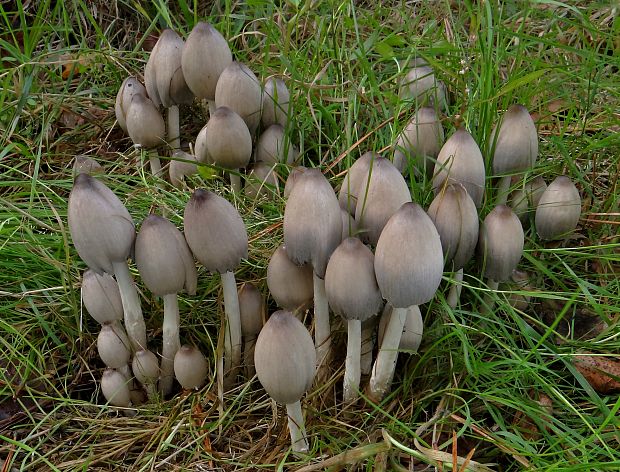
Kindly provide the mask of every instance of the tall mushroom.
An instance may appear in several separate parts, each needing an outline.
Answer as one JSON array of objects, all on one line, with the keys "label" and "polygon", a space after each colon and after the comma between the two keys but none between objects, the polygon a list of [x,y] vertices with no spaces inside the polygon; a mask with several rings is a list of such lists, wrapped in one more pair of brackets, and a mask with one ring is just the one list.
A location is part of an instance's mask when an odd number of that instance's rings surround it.
[{"label": "tall mushroom", "polygon": [[373,152],[366,152],[352,164],[342,182],[338,195],[338,199],[341,207],[353,215],[355,215],[358,198],[363,181],[368,179],[370,169],[376,159],[381,156]]},{"label": "tall mushroom", "polygon": [[286,127],[290,110],[290,95],[285,83],[282,79],[271,77],[265,82],[262,98],[262,125],[266,128],[274,124],[278,124],[284,127]]}]

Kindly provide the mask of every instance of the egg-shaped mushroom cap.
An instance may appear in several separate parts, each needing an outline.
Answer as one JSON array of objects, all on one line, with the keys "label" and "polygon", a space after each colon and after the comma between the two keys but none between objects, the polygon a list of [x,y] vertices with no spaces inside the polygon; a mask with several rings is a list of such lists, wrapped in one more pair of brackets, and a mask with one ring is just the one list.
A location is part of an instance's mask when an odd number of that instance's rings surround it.
[{"label": "egg-shaped mushroom cap", "polygon": [[302,174],[308,169],[303,166],[296,166],[291,169],[289,174],[286,180],[284,190],[284,197],[287,198],[289,197],[292,190],[296,184],[299,177]]},{"label": "egg-shaped mushroom cap", "polygon": [[359,193],[356,206],[355,217],[360,235],[360,239],[375,246],[383,228],[391,216],[406,202],[411,202],[411,196],[409,188],[403,176],[388,159],[379,156],[374,159],[370,174],[363,178],[359,188]]},{"label": "egg-shaped mushroom cap", "polygon": [[131,103],[131,101],[134,95],[139,94],[146,96],[147,94],[145,87],[144,87],[137,77],[129,76],[122,83],[117,94],[115,102],[115,116],[120,127],[127,133],[127,130],[125,117]]},{"label": "egg-shaped mushroom cap", "polygon": [[[423,321],[419,307],[415,304],[407,308],[405,322],[399,344],[399,350],[405,350],[413,352],[417,352],[421,343],[423,334]],[[388,324],[392,314],[393,308],[390,304],[386,304],[379,321],[378,330],[378,345],[381,346],[383,339],[385,329]]]},{"label": "egg-shaped mushroom cap", "polygon": [[185,237],[193,254],[209,271],[222,273],[234,270],[243,258],[247,258],[248,250],[248,237],[246,228],[237,210],[225,199],[210,191],[202,189],[196,189],[186,205],[184,215]]},{"label": "egg-shaped mushroom cap", "polygon": [[89,157],[85,155],[77,155],[74,160],[73,171],[73,176],[74,178],[81,173],[86,173],[90,175],[102,174],[104,171],[103,167],[96,161]]},{"label": "egg-shaped mushroom cap", "polygon": [[205,383],[208,372],[208,363],[204,355],[197,348],[186,345],[182,345],[175,355],[173,364],[175,377],[184,389],[198,389]]},{"label": "egg-shaped mushroom cap", "polygon": [[436,79],[433,69],[422,60],[415,60],[414,67],[410,68],[402,80],[400,86],[399,95],[402,99],[415,101],[417,105],[424,105],[437,106],[443,109],[447,109],[447,97],[445,85],[442,81]]},{"label": "egg-shaped mushroom cap", "polygon": [[290,110],[290,95],[285,83],[282,79],[271,77],[265,82],[262,98],[262,125],[266,128],[274,124],[278,124],[286,126]]},{"label": "egg-shaped mushroom cap", "polygon": [[358,229],[357,223],[354,217],[344,209],[341,209],[342,227],[342,242],[349,237],[354,237],[357,235]]},{"label": "egg-shaped mushroom cap", "polygon": [[206,126],[207,131],[206,142],[208,154],[214,163],[219,166],[228,169],[234,169],[245,168],[251,159],[252,151],[252,138],[244,120],[236,113],[231,109],[222,106],[217,108],[215,112],[210,118]]},{"label": "egg-shaped mushroom cap", "polygon": [[119,323],[116,322],[102,325],[100,332],[97,339],[97,347],[99,356],[106,366],[112,368],[120,368],[128,364],[131,354],[130,349],[131,345],[126,333]]},{"label": "egg-shaped mushroom cap", "polygon": [[120,372],[114,369],[108,368],[103,373],[101,381],[101,390],[105,398],[110,405],[121,407],[127,407],[131,406],[130,392],[129,387],[129,380]]},{"label": "egg-shaped mushroom cap", "polygon": [[144,71],[144,84],[149,98],[156,107],[159,107],[162,103],[158,90],[155,67],[155,61],[160,43],[158,41],[150,52]]},{"label": "egg-shaped mushroom cap", "polygon": [[152,72],[155,78],[155,84],[157,88],[157,95],[162,105],[166,108],[180,104],[191,103],[193,96],[185,81],[181,65],[181,58],[184,47],[184,41],[176,32],[170,29],[165,29],[161,34],[155,47],[151,53],[149,60],[152,64]]},{"label": "egg-shaped mushroom cap", "polygon": [[223,70],[217,83],[215,94],[215,103],[218,108],[224,106],[229,108],[239,114],[246,124],[252,135],[260,122],[261,109],[262,105],[262,92],[261,85],[254,73],[244,64],[234,61]]},{"label": "egg-shaped mushroom cap", "polygon": [[440,191],[432,202],[428,210],[428,215],[434,223],[440,236],[446,264],[455,270],[459,270],[472,258],[478,241],[479,221],[476,206],[462,184],[453,184]]},{"label": "egg-shaped mushroom cap", "polygon": [[364,321],[378,313],[384,303],[376,279],[374,269],[374,256],[369,248],[362,243],[359,239],[350,237],[344,240],[333,253],[327,266],[325,277],[325,286],[328,302],[333,312],[348,320],[357,320]]},{"label": "egg-shaped mushroom cap", "polygon": [[232,63],[232,54],[226,39],[211,25],[205,22],[199,22],[194,27],[188,37],[183,50],[181,62],[184,76],[188,86],[196,97],[213,101],[218,80],[223,70]]},{"label": "egg-shaped mushroom cap", "polygon": [[257,162],[252,166],[248,175],[247,176],[244,191],[247,197],[251,199],[256,199],[262,196],[272,197],[275,195],[279,195],[279,181],[275,170],[272,165],[261,162]]},{"label": "egg-shaped mushroom cap", "polygon": [[147,149],[153,148],[162,145],[165,141],[165,123],[160,113],[151,100],[143,95],[134,95],[130,106],[126,116],[127,131],[134,144],[139,145]]},{"label": "egg-shaped mushroom cap", "polygon": [[524,240],[524,234],[520,220],[512,210],[506,205],[497,205],[485,218],[480,229],[479,242],[480,256],[485,276],[497,282],[502,282],[509,279],[513,271],[517,266],[523,252]]},{"label": "egg-shaped mushroom cap", "polygon": [[267,268],[267,285],[272,296],[278,306],[287,310],[293,311],[311,302],[313,298],[313,275],[312,268],[309,264],[301,265],[294,264],[290,259],[287,253],[285,246],[281,245],[273,253]]},{"label": "egg-shaped mushroom cap", "polygon": [[117,282],[112,276],[106,273],[97,274],[94,270],[88,269],[83,274],[82,281],[81,296],[85,307],[91,316],[100,324],[110,323],[118,320],[122,320],[124,314],[120,292]]},{"label": "egg-shaped mushroom cap", "polygon": [[129,257],[135,238],[135,230],[134,223],[129,213],[123,204],[107,186],[87,174],[82,173],[75,179],[73,187],[69,197],[68,210],[68,223],[74,245],[81,259],[93,270],[98,273],[104,272],[114,273],[112,262],[123,262]]},{"label": "egg-shaped mushroom cap", "polygon": [[398,137],[395,145],[394,162],[395,167],[404,175],[408,168],[408,161],[411,160],[420,175],[425,173],[430,176],[433,170],[434,162],[438,155],[444,142],[444,131],[440,121],[434,108],[428,107],[423,107],[418,109],[403,131]]},{"label": "egg-shaped mushroom cap", "polygon": [[169,168],[170,183],[177,188],[181,188],[183,184],[185,177],[196,174],[198,171],[195,156],[178,149],[173,152],[173,153]]},{"label": "egg-shaped mushroom cap", "polygon": [[151,292],[158,296],[178,293],[185,288],[190,295],[195,294],[197,283],[197,272],[192,254],[183,235],[174,224],[165,218],[151,214],[143,222],[137,235],[135,245],[135,261],[142,279]]},{"label": "egg-shaped mushroom cap", "polygon": [[368,179],[369,171],[374,161],[381,156],[371,151],[365,153],[351,165],[341,184],[340,190],[338,194],[339,205],[345,210],[354,215],[356,210],[357,203],[360,187],[363,181]]},{"label": "egg-shaped mushroom cap", "polygon": [[288,311],[275,311],[259,333],[255,348],[255,365],[258,379],[269,395],[277,402],[283,404],[291,404],[299,401],[303,394],[311,387],[315,374],[316,356],[314,344],[311,336],[303,324]]},{"label": "egg-shaped mushroom cap", "polygon": [[495,174],[501,174],[527,171],[535,166],[538,153],[538,137],[536,127],[530,114],[524,106],[515,104],[509,107],[502,119],[495,127],[491,135],[491,144],[495,143],[495,147],[492,167]]},{"label": "egg-shaped mushroom cap", "polygon": [[265,304],[262,294],[254,284],[247,282],[242,285],[238,291],[239,304],[241,323],[241,329],[243,337],[252,337],[257,335],[262,328],[265,315]]},{"label": "egg-shaped mushroom cap", "polygon": [[214,163],[210,156],[208,152],[207,143],[207,125],[205,125],[200,131],[196,138],[194,149],[195,156],[197,161],[202,163],[209,164]]},{"label": "egg-shaped mushroom cap", "polygon": [[149,350],[140,350],[135,353],[132,363],[132,370],[137,380],[142,384],[153,384],[159,379],[160,373],[159,363],[156,355]]},{"label": "egg-shaped mushroom cap", "polygon": [[411,202],[404,204],[389,220],[385,226],[377,244],[375,255],[375,272],[382,295],[394,307],[403,308],[428,302],[434,295],[441,281],[444,263],[440,237],[431,219],[418,204]]},{"label": "egg-shaped mushroom cap", "polygon": [[290,194],[285,207],[283,228],[286,251],[292,261],[298,264],[311,263],[315,273],[322,278],[330,255],[340,243],[342,234],[342,223],[338,201],[333,189],[319,169],[308,169],[299,176],[295,186]]},{"label": "egg-shaped mushroom cap", "polygon": [[298,154],[291,141],[285,134],[284,128],[279,124],[273,124],[263,131],[257,142],[255,152],[255,161],[262,162],[272,165],[282,163],[289,165],[293,164]]},{"label": "egg-shaped mushroom cap", "polygon": [[535,220],[536,230],[541,239],[548,240],[552,240],[561,238],[574,230],[577,226],[581,213],[581,199],[578,190],[570,179],[566,176],[558,176],[547,188],[542,195],[536,209]]},{"label": "egg-shaped mushroom cap", "polygon": [[525,186],[526,191],[531,209],[535,210],[539,203],[542,196],[547,188],[547,185],[545,181],[542,176],[537,176],[532,180],[527,182]]}]

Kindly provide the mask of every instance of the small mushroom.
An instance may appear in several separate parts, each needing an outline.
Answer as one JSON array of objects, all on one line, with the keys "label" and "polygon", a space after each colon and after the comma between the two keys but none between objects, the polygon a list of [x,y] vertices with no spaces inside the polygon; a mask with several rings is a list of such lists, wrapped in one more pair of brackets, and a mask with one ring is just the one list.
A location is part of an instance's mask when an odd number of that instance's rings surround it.
[{"label": "small mushroom", "polygon": [[206,358],[197,348],[183,344],[178,350],[174,358],[174,370],[175,376],[183,388],[187,390],[198,389],[203,386],[206,380],[208,371],[208,364]]},{"label": "small mushroom", "polygon": [[121,407],[127,407],[131,406],[130,392],[129,385],[130,380],[120,372],[114,369],[108,368],[103,373],[101,381],[101,390],[105,398],[110,405]]},{"label": "small mushroom", "polygon": [[165,142],[165,124],[163,119],[157,108],[150,99],[142,95],[137,94],[133,96],[129,109],[126,116],[127,131],[134,144],[147,151],[150,163],[151,171],[155,176],[161,174],[161,164],[155,148]]},{"label": "small mushroom", "polygon": [[97,347],[99,356],[107,367],[116,369],[120,369],[127,366],[131,356],[131,346],[128,337],[119,322],[103,324],[97,339]]},{"label": "small mushroom", "polygon": [[122,83],[117,94],[115,104],[115,116],[120,127],[127,133],[126,119],[126,115],[134,95],[139,94],[145,96],[147,95],[147,91],[137,77],[129,76]]},{"label": "small mushroom", "polygon": [[241,324],[241,329],[244,342],[243,351],[243,356],[246,376],[249,380],[254,376],[255,372],[254,359],[254,350],[257,337],[263,327],[266,309],[263,297],[259,290],[251,283],[246,282],[240,288],[238,292]]},{"label": "small mushroom", "polygon": [[273,124],[277,124],[286,127],[290,110],[290,95],[285,83],[282,79],[271,77],[265,82],[262,97],[262,124],[265,129]]},{"label": "small mushroom", "polygon": [[313,273],[311,265],[307,264],[301,265],[294,264],[290,259],[287,253],[285,246],[281,245],[274,251],[269,262],[267,270],[267,284],[270,292],[278,307],[283,308],[296,314],[311,303],[313,296]]},{"label": "small mushroom", "polygon": [[99,274],[93,270],[89,269],[83,272],[81,294],[83,303],[89,314],[101,325],[123,319],[123,308],[120,291],[117,283],[112,276],[104,272]]},{"label": "small mushroom", "polygon": [[262,92],[261,85],[253,72],[244,64],[239,62],[234,61],[223,70],[218,80],[215,92],[215,101],[217,108],[225,106],[236,112],[245,122],[251,134],[254,134],[260,122],[261,109],[262,105]]},{"label": "small mushroom", "polygon": [[547,185],[542,177],[539,176],[534,179],[526,182],[522,188],[518,188],[513,191],[510,196],[510,205],[509,205],[524,225],[528,222],[528,217],[531,211],[535,211],[542,196],[547,187]]},{"label": "small mushroom", "polygon": [[258,162],[263,162],[270,165],[281,164],[293,165],[293,164],[299,153],[294,147],[290,139],[286,136],[285,131],[283,126],[278,124],[273,124],[263,131],[257,142],[255,152],[255,160]]},{"label": "small mushroom", "polygon": [[577,189],[570,179],[566,176],[559,176],[549,185],[542,195],[536,208],[535,223],[537,232],[541,239],[546,240],[554,240],[564,238],[577,227],[581,212],[581,199]]},{"label": "small mushroom", "polygon": [[[194,151],[196,159],[199,162],[207,164],[212,164],[213,162],[208,152],[207,143],[207,124],[201,130],[197,136],[194,147]],[[213,113],[215,112],[215,108],[213,108]]]},{"label": "small mushroom", "polygon": [[275,401],[286,405],[288,416],[288,422],[293,450],[297,452],[307,452],[309,448],[306,435],[300,400],[303,395],[311,386],[314,380],[316,360],[314,346],[310,335],[302,323],[289,312],[283,311],[276,311],[269,319],[259,334],[255,348],[255,363],[258,379],[267,392]]},{"label": "small mushroom", "polygon": [[157,394],[157,382],[160,376],[160,370],[158,360],[155,354],[149,350],[141,350],[135,353],[132,363],[132,369],[136,378],[145,388],[149,399],[154,399]]},{"label": "small mushroom", "polygon": [[82,172],[86,173],[90,175],[103,174],[104,170],[102,166],[98,162],[91,158],[85,155],[79,155],[75,157],[73,169],[73,176],[74,178]]},{"label": "small mushroom", "polygon": [[180,150],[176,150],[173,154],[169,169],[169,175],[171,184],[177,188],[181,188],[186,176],[197,174],[198,171],[195,156]]},{"label": "small mushroom", "polygon": [[447,111],[448,104],[446,90],[444,83],[436,79],[433,69],[422,58],[416,58],[413,62],[413,66],[407,72],[401,83],[400,88],[399,95],[401,99],[413,101],[418,106],[430,105]]},{"label": "small mushroom", "polygon": [[254,200],[264,197],[273,199],[274,195],[279,195],[279,183],[277,175],[273,166],[262,162],[257,162],[252,166],[248,175],[244,189],[246,196],[251,199]]},{"label": "small mushroom", "polygon": [[341,207],[353,215],[355,215],[358,197],[363,181],[368,179],[370,169],[376,158],[381,157],[373,152],[366,152],[352,164],[342,182],[338,196],[338,199]]}]

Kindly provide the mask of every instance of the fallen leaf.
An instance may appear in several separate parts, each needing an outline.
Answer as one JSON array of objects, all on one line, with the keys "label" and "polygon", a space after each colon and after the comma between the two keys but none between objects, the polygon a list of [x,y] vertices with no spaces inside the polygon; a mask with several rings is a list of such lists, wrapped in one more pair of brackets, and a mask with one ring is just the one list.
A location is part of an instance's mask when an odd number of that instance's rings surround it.
[{"label": "fallen leaf", "polygon": [[572,362],[577,369],[597,392],[605,394],[620,392],[620,359],[612,357],[606,357],[591,355],[581,355]]}]

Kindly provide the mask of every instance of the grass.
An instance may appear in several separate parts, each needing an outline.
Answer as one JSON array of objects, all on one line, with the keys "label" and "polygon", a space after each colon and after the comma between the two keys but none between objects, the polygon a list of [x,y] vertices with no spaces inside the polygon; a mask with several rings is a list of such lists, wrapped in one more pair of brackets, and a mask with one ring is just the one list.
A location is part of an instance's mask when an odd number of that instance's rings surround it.
[{"label": "grass", "polygon": [[[620,91],[618,82],[620,22],[617,5],[604,2],[394,2],[379,5],[363,2],[228,2],[195,9],[197,2],[180,1],[174,10],[163,1],[19,2],[0,5],[0,257],[0,414],[0,462],[5,470],[246,470],[344,467],[341,453],[360,460],[346,470],[417,470],[427,463],[442,469],[479,468],[482,463],[494,470],[618,470],[620,463],[619,401],[617,395],[598,393],[574,366],[573,359],[586,352],[607,358],[619,354],[618,320],[620,302],[618,220],[619,119]],[[290,454],[283,410],[274,408],[257,382],[242,384],[227,394],[225,416],[219,418],[213,381],[198,393],[143,406],[132,418],[106,407],[97,385],[103,367],[96,354],[97,325],[81,310],[79,286],[83,265],[71,244],[66,221],[66,201],[72,184],[71,163],[76,154],[90,154],[106,167],[106,183],[121,197],[137,223],[160,206],[179,227],[190,191],[157,186],[148,174],[132,165],[137,155],[114,122],[113,103],[118,86],[128,73],[141,73],[147,56],[141,47],[166,24],[186,35],[195,21],[207,17],[230,41],[234,55],[262,77],[284,73],[294,98],[294,118],[289,131],[307,166],[322,165],[335,186],[350,163],[369,149],[386,153],[414,109],[397,98],[402,62],[417,55],[427,59],[448,87],[451,103],[444,124],[447,137],[459,126],[465,126],[478,142],[489,165],[489,135],[502,110],[516,102],[525,104],[538,118],[541,152],[535,173],[548,181],[565,173],[578,185],[584,204],[579,230],[566,244],[543,244],[529,227],[520,268],[532,274],[529,287],[518,292],[533,297],[526,311],[516,311],[505,301],[515,287],[502,287],[495,311],[483,317],[477,309],[485,294],[475,263],[467,267],[462,306],[452,311],[445,305],[446,284],[423,311],[426,331],[420,353],[400,356],[394,392],[378,406],[364,401],[357,407],[343,408],[333,396],[341,390],[342,370],[304,399],[312,451],[308,458],[297,459]],[[270,254],[280,242],[284,201],[255,204],[230,195],[221,179],[195,178],[192,184],[212,187],[234,200],[247,225],[251,241],[249,256],[236,273],[238,280],[255,282],[266,292],[265,271]],[[181,298],[182,340],[198,345],[213,360],[222,304],[218,278],[199,270],[198,296]],[[161,335],[162,304],[140,285],[147,324],[154,338]],[[192,141],[205,121],[200,107],[182,110],[182,138]],[[432,199],[429,182],[411,182],[412,196],[426,208]],[[493,208],[493,181],[489,179],[481,216]]]}]

